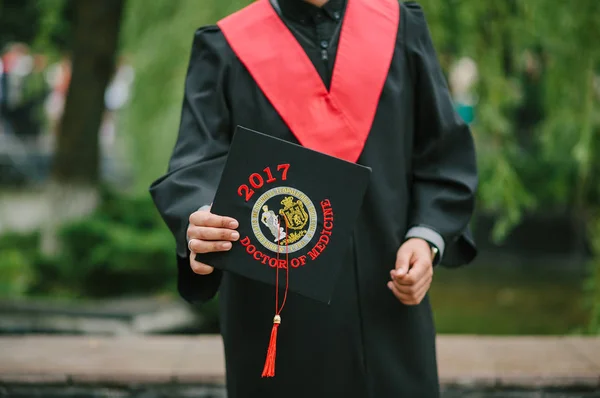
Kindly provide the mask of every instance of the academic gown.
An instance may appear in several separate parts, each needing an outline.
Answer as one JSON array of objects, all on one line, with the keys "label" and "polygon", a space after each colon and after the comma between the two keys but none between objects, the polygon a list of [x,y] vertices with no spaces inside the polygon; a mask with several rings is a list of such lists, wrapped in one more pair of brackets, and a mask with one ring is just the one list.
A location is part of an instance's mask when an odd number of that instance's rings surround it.
[{"label": "academic gown", "polygon": [[178,291],[189,302],[198,304],[208,301],[219,291],[220,321],[225,350],[228,397],[345,398],[434,398],[439,396],[435,343],[435,330],[428,296],[417,306],[407,306],[398,301],[386,286],[395,263],[396,253],[411,225],[425,225],[441,234],[447,244],[441,265],[458,266],[472,261],[476,251],[467,228],[473,211],[477,177],[474,144],[469,129],[456,113],[435,53],[423,12],[416,3],[400,5],[400,18],[394,53],[368,138],[357,162],[372,168],[372,175],[337,285],[329,306],[290,292],[283,314],[277,345],[276,377],[261,378],[273,317],[275,293],[272,286],[217,270],[208,276],[195,275],[190,269],[186,241],[189,215],[201,206],[212,203],[235,127],[241,125],[294,143],[298,141],[240,61],[217,26],[203,27],[196,32],[186,81],[180,130],[167,173],[151,185],[150,191],[159,211],[177,240]]}]

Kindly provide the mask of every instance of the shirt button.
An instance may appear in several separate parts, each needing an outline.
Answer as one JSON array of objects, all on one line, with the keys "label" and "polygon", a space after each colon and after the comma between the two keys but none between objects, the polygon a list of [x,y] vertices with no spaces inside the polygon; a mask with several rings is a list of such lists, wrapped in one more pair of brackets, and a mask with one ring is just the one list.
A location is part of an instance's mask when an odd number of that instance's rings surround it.
[{"label": "shirt button", "polygon": [[335,11],[333,15],[335,19],[335,20],[339,20],[340,18],[340,12],[336,11],[336,13]]},{"label": "shirt button", "polygon": [[320,44],[321,48],[325,49],[327,48],[329,43],[327,42],[329,41],[322,40]]}]

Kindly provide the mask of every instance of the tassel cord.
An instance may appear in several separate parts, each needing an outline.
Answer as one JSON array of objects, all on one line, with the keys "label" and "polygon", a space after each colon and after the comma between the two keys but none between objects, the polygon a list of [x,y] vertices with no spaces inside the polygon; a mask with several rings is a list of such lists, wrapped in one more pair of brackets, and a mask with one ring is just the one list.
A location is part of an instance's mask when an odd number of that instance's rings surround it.
[{"label": "tassel cord", "polygon": [[289,264],[288,235],[288,226],[287,221],[284,216],[286,228],[285,242],[286,250],[286,260],[285,264],[286,274],[286,284],[284,296],[281,306],[279,306],[279,268],[280,250],[279,252],[280,245],[278,244],[276,272],[276,295],[275,314],[265,363],[262,375],[262,377],[275,377],[276,348],[278,329],[281,322],[281,317],[280,315],[287,300],[287,296],[289,285]]}]

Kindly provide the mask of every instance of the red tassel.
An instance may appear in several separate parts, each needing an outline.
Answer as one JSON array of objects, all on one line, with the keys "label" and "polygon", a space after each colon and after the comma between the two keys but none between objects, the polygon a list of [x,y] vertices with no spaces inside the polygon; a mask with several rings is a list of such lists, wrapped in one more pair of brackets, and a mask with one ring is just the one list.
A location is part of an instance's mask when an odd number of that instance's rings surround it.
[{"label": "red tassel", "polygon": [[273,325],[266,359],[262,375],[262,377],[274,377],[275,375],[276,346],[277,340],[277,334],[281,319],[279,315],[274,316],[274,321]]}]

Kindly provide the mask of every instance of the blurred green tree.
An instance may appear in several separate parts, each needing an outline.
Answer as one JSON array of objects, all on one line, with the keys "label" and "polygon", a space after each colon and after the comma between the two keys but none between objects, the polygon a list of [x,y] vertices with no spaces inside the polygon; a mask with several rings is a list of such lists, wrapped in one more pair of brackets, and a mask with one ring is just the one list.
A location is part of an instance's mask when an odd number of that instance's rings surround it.
[{"label": "blurred green tree", "polygon": [[[33,1],[15,0],[0,0],[0,49],[4,48],[7,44],[18,41],[30,43],[37,36],[39,28],[40,16],[40,9]],[[23,23],[24,20],[30,23]]]},{"label": "blurred green tree", "polygon": [[[69,31],[72,35],[61,35],[66,41],[58,43],[67,47],[71,55],[72,71],[63,115],[60,124],[53,161],[51,182],[48,186],[48,196],[52,212],[47,223],[43,226],[42,249],[45,254],[55,254],[59,249],[57,234],[58,227],[66,221],[87,216],[93,211],[100,199],[98,190],[100,150],[99,145],[99,132],[105,109],[104,97],[107,86],[114,73],[125,0],[83,1],[63,1],[51,3],[47,0],[39,4],[45,12],[39,41],[51,41],[52,33]],[[73,25],[61,26],[57,21],[59,16],[72,11]]]},{"label": "blurred green tree", "polygon": [[557,3],[550,0],[483,2],[476,0],[422,0],[438,48],[443,52],[450,49],[452,57],[470,56],[476,60],[479,71],[479,80],[475,88],[479,100],[473,130],[477,141],[481,176],[479,209],[499,215],[494,234],[496,240],[502,239],[512,227],[519,223],[524,212],[529,211],[564,213],[587,226],[587,234],[593,256],[587,285],[591,306],[590,331],[600,334],[600,49],[596,44],[600,31],[600,2],[593,0],[580,0],[576,3]]},{"label": "blurred green tree", "polygon": [[39,20],[34,23],[38,28],[33,43],[33,47],[53,57],[58,53],[68,53],[72,49],[73,41],[72,29],[75,17],[75,0],[24,0],[22,4],[33,3],[39,10]]},{"label": "blurred green tree", "polygon": [[122,14],[125,0],[106,0],[101,2],[89,1],[78,1],[74,3],[75,15],[73,30],[72,66],[73,72],[65,106],[54,161],[53,177],[58,183],[79,184],[96,184],[99,179],[99,145],[98,134],[104,110],[104,94],[110,79],[114,72]]}]

